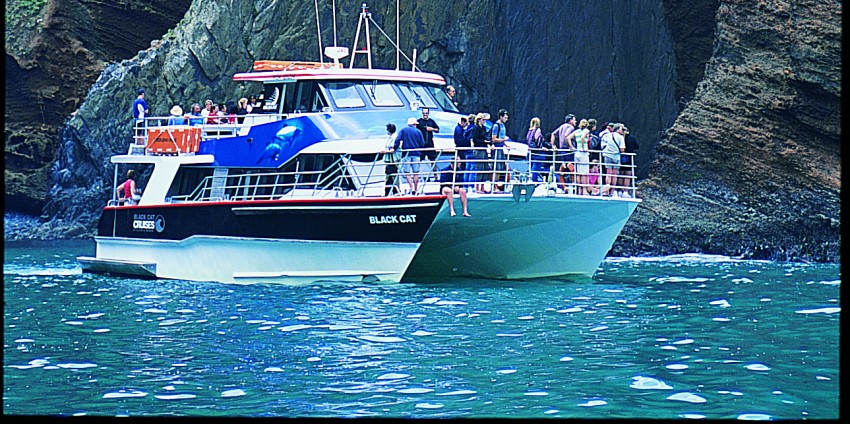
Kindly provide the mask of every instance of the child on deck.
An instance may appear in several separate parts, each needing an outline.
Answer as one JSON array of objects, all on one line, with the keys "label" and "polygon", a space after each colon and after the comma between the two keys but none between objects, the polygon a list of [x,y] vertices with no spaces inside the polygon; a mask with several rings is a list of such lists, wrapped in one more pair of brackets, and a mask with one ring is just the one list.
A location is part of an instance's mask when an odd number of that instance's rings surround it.
[{"label": "child on deck", "polygon": [[588,188],[591,195],[599,195],[600,191],[600,170],[599,165],[597,160],[593,160],[590,165],[587,179],[588,183]]}]

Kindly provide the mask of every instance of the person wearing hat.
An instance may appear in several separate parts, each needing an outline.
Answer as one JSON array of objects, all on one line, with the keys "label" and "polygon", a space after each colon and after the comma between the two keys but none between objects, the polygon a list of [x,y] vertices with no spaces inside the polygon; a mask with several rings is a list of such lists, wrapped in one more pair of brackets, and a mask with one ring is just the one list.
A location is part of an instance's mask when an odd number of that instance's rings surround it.
[{"label": "person wearing hat", "polygon": [[170,111],[171,116],[168,122],[168,126],[177,125],[185,125],[186,122],[183,116],[183,112],[182,108],[178,105],[174,105]]},{"label": "person wearing hat", "polygon": [[400,130],[392,148],[393,150],[402,152],[401,166],[401,171],[408,184],[411,193],[416,195],[418,188],[421,156],[425,141],[420,131],[417,127],[419,123],[416,117],[409,117],[406,126]]},{"label": "person wearing hat", "polygon": [[639,147],[638,142],[636,138],[627,127],[623,127],[624,141],[625,151],[626,155],[621,155],[621,163],[623,166],[620,173],[621,175],[625,175],[627,177],[621,177],[624,186],[629,187],[623,191],[623,197],[635,197],[633,196],[635,169],[634,159]]},{"label": "person wearing hat", "polygon": [[137,92],[137,97],[133,103],[132,112],[135,122],[135,143],[143,146],[145,137],[145,128],[146,124],[145,117],[149,115],[150,112],[147,104],[145,100],[145,90],[141,87]]}]

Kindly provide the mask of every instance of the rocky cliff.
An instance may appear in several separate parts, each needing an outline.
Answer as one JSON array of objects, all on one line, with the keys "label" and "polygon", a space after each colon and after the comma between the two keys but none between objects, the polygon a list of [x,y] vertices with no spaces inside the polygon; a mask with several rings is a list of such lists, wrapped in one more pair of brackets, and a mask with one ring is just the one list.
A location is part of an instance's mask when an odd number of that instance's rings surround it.
[{"label": "rocky cliff", "polygon": [[[529,3],[514,0],[420,1],[402,1],[401,46],[410,55],[416,47],[420,69],[441,74],[457,88],[463,110],[494,112],[503,106],[510,111],[509,136],[522,139],[531,116],[540,116],[547,131],[558,126],[566,113],[625,122],[640,139],[639,172],[644,200],[615,247],[613,254],[650,254],[701,252],[780,258],[838,260],[838,196],[840,187],[838,105],[840,94],[840,63],[829,58],[840,54],[840,2],[760,1],[757,8],[744,1],[655,0]],[[233,82],[228,76],[249,69],[254,59],[318,59],[314,10],[303,2],[195,0],[179,24],[137,57],[108,65],[88,92],[84,102],[63,128],[41,226],[6,236],[59,237],[91,235],[100,209],[108,198],[112,172],[108,156],[125,150],[130,138],[128,112],[137,87],[145,87],[154,113],[165,115],[174,102],[186,106],[203,99],[234,100],[256,89]],[[352,44],[360,2],[337,1],[338,44]],[[374,20],[393,38],[395,33],[395,1],[369,1]],[[375,66],[394,67],[395,52],[384,38],[374,35]],[[330,2],[319,2],[324,45],[333,43]]]},{"label": "rocky cliff", "polygon": [[839,261],[840,257],[840,227],[841,151],[840,142],[841,52],[841,3],[836,0],[761,1],[723,0],[716,14],[717,30],[711,59],[691,101],[659,143],[649,172],[650,178],[640,184],[644,201],[625,228],[612,253],[622,255],[652,252],[659,254],[702,252],[781,260]]},{"label": "rocky cliff", "polygon": [[150,47],[151,40],[162,36],[182,18],[191,0],[127,0],[104,2],[77,0],[8,0],[6,4],[5,49],[6,91],[4,121],[5,150],[4,154],[5,210],[37,215],[41,213],[51,181],[50,172],[57,153],[60,130],[69,116],[80,107],[91,85],[98,77],[106,63],[133,56],[139,51]]}]

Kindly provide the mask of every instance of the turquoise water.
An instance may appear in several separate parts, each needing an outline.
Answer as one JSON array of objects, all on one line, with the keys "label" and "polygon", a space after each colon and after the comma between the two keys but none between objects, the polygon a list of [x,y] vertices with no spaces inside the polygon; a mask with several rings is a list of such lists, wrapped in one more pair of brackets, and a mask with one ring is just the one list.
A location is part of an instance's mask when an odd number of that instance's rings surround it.
[{"label": "turquoise water", "polygon": [[321,284],[295,287],[267,285],[244,286],[178,281],[152,281],[81,274],[74,257],[94,254],[93,242],[6,245],[4,268],[4,414],[118,416],[586,418],[834,419],[839,416],[839,356],[840,272],[838,266],[736,260],[716,256],[694,255],[645,259],[608,259],[593,280],[467,281],[437,285]]}]

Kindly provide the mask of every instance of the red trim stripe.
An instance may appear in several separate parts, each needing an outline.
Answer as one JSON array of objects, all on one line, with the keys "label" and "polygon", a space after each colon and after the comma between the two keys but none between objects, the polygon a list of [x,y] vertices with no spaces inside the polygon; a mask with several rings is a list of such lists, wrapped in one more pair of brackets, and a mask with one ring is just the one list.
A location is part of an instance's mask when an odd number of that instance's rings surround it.
[{"label": "red trim stripe", "polygon": [[104,209],[140,209],[168,207],[188,207],[211,206],[225,205],[234,206],[257,205],[278,205],[301,204],[346,203],[390,203],[400,200],[421,200],[423,201],[443,199],[447,197],[443,195],[423,195],[419,196],[378,197],[370,198],[363,198],[301,199],[297,198],[291,199],[236,201],[211,201],[179,203],[170,203],[146,205],[135,205],[105,206]]},{"label": "red trim stripe", "polygon": [[329,73],[322,70],[267,71],[242,73],[234,75],[233,79],[237,81],[243,81],[247,80],[258,81],[287,78],[304,79],[371,79],[401,81],[408,81],[427,82],[441,84],[445,84],[445,79],[439,75],[419,72],[403,71],[379,70],[376,72],[370,72],[358,69],[351,72],[347,70],[333,70]]}]

